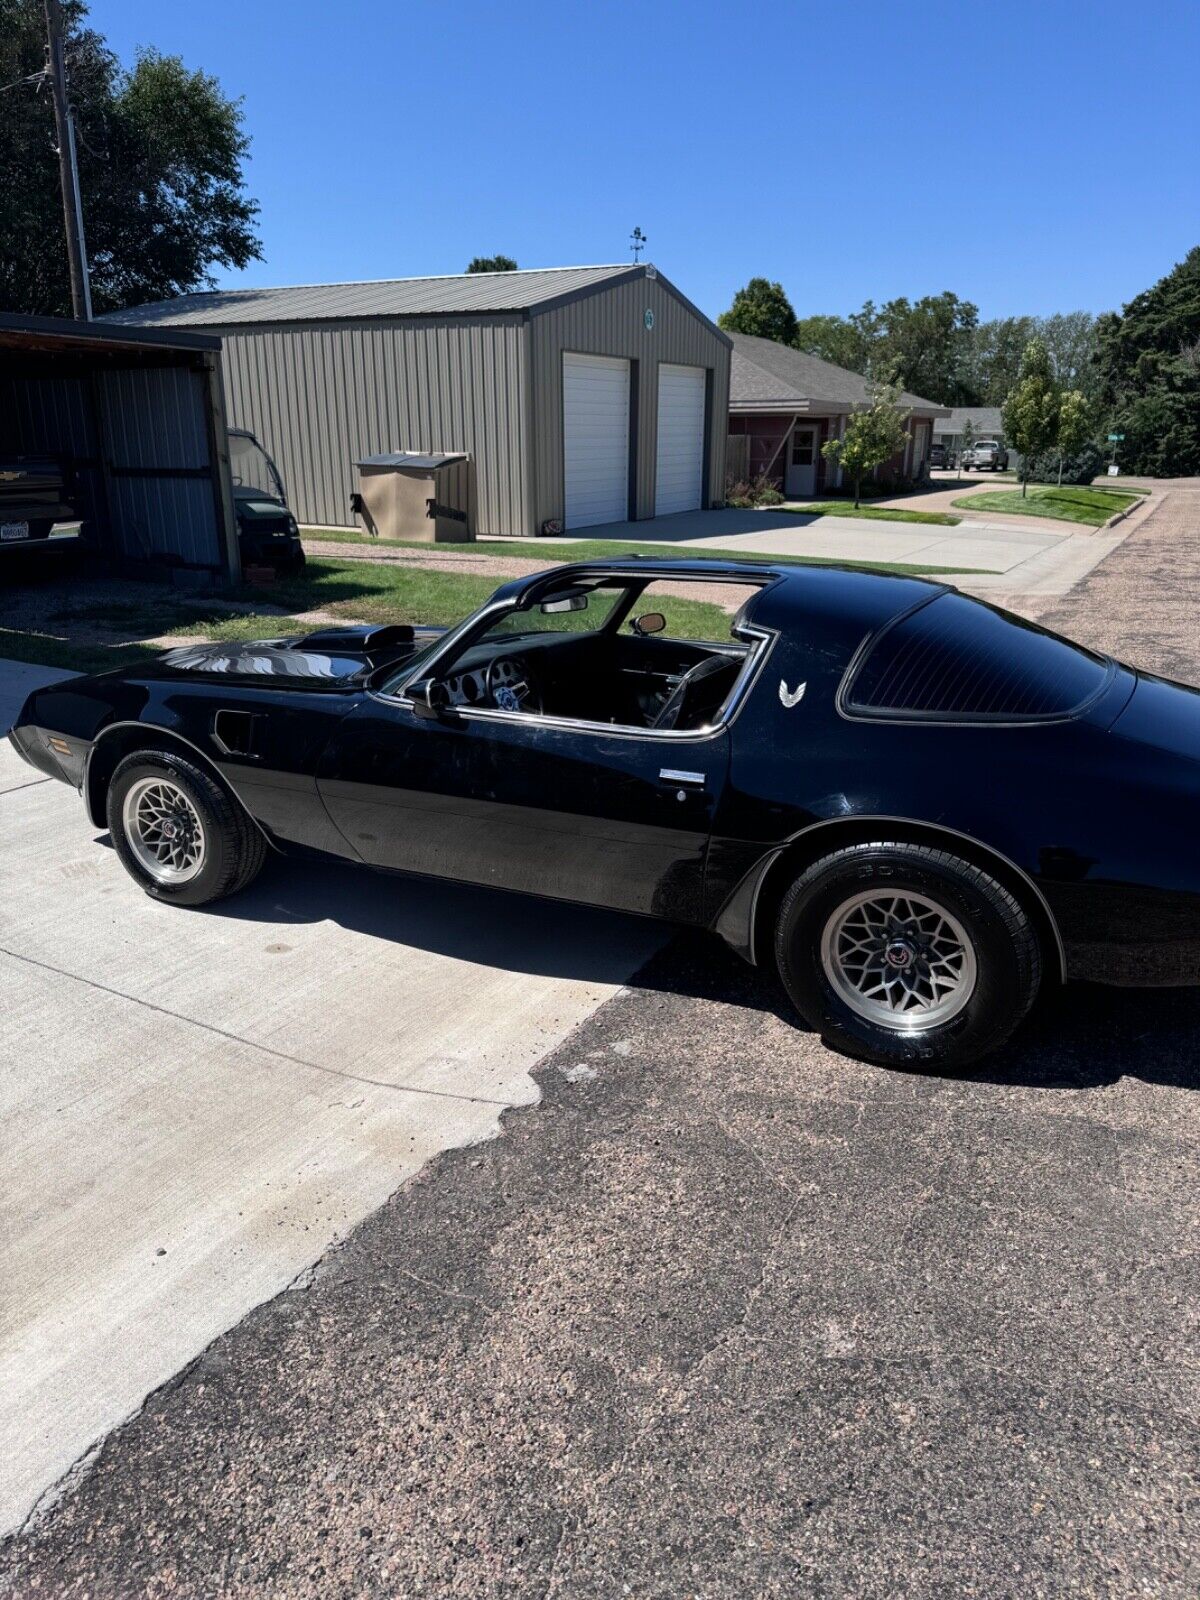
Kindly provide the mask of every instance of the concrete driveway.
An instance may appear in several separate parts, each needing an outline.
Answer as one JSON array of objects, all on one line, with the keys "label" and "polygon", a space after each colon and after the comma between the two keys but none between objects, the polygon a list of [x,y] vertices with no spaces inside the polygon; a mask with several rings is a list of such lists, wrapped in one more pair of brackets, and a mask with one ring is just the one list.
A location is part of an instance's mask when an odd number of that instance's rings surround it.
[{"label": "concrete driveway", "polygon": [[898,563],[947,570],[957,575],[947,581],[988,598],[1064,595],[1128,536],[1144,513],[1134,513],[1113,530],[1098,530],[1055,522],[1043,525],[1042,519],[966,520],[954,527],[842,517],[816,517],[771,509],[727,509],[684,513],[649,521],[612,523],[586,529],[586,538],[628,540],[634,549],[640,544],[677,544],[695,555],[712,548],[775,555],[807,556],[837,561]]},{"label": "concrete driveway", "polygon": [[[661,937],[648,923],[459,888],[418,883],[339,866],[271,865],[251,891],[208,913],[166,909],[140,893],[85,817],[76,794],[23,765],[5,741],[0,747],[0,990],[4,997],[0,1085],[0,1531],[17,1525],[45,1489],[222,1331],[289,1283],[440,1151],[490,1137],[503,1110],[538,1098],[529,1069],[640,966]],[[56,674],[0,665],[0,729],[37,679]]]}]

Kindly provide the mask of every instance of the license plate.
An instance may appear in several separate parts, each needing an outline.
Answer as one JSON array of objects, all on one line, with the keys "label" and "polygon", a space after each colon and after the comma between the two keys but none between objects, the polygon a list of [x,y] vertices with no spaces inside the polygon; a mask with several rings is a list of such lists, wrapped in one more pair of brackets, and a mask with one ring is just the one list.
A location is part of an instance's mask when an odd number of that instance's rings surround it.
[{"label": "license plate", "polygon": [[24,540],[30,538],[30,524],[26,521],[0,523],[0,541],[7,541]]}]

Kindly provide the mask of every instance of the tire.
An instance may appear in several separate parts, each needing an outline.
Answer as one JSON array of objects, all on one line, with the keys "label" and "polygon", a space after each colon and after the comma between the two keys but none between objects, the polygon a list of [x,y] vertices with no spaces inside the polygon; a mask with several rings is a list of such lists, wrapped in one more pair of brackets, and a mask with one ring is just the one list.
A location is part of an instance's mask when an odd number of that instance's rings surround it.
[{"label": "tire", "polygon": [[839,1052],[883,1066],[951,1069],[967,1065],[1002,1046],[1030,1010],[1040,986],[1042,963],[1038,936],[1021,906],[1007,890],[978,868],[940,849],[895,842],[853,845],[824,857],[802,872],[784,896],[776,924],[775,957],[783,986],[805,1021]]},{"label": "tire", "polygon": [[[143,748],[125,757],[115,770],[106,795],[106,818],[116,852],[127,871],[152,898],[182,906],[194,907],[214,902],[247,886],[262,868],[267,846],[260,831],[225,789],[200,767],[173,752]],[[149,825],[156,816],[162,824],[156,829]],[[164,830],[173,830],[169,839],[164,839]]]}]

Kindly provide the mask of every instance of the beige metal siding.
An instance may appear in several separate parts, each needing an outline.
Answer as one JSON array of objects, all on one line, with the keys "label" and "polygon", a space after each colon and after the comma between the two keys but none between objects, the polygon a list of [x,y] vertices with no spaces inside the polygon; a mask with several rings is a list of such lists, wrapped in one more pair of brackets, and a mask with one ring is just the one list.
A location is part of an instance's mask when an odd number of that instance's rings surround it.
[{"label": "beige metal siding", "polygon": [[[530,325],[533,408],[533,532],[547,519],[564,516],[562,357],[564,351],[620,357],[636,361],[636,513],[639,518],[654,516],[659,363],[702,367],[711,372],[711,399],[707,427],[707,499],[710,504],[722,499],[728,414],[730,352],[728,344],[657,279],[638,278],[532,317]],[[646,309],[653,311],[653,328],[645,328]]]},{"label": "beige metal siding", "polygon": [[356,459],[393,450],[470,452],[474,463],[479,533],[524,533],[528,525],[525,328],[520,316],[453,320],[430,319],[220,328],[230,426],[252,429],[280,466],[293,512],[301,522],[354,527],[349,499],[357,484]]}]

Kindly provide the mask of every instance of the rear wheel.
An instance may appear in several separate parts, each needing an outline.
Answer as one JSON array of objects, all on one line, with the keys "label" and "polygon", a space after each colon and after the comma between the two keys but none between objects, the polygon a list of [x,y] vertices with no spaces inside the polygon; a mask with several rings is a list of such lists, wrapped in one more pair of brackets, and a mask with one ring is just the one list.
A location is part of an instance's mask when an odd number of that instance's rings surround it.
[{"label": "rear wheel", "polygon": [[106,815],[115,849],[127,871],[154,898],[186,906],[198,906],[220,899],[246,886],[260,871],[267,849],[261,833],[226,791],[206,771],[171,751],[140,750],[119,762],[107,792]]},{"label": "rear wheel", "polygon": [[837,1050],[883,1065],[956,1067],[970,1063],[1003,1044],[1028,1012],[1040,984],[1041,962],[1037,935],[1017,900],[985,872],[945,851],[902,843],[881,842],[852,846],[818,860],[796,879],[781,903],[776,929],[775,955],[784,987],[804,1018]]}]

